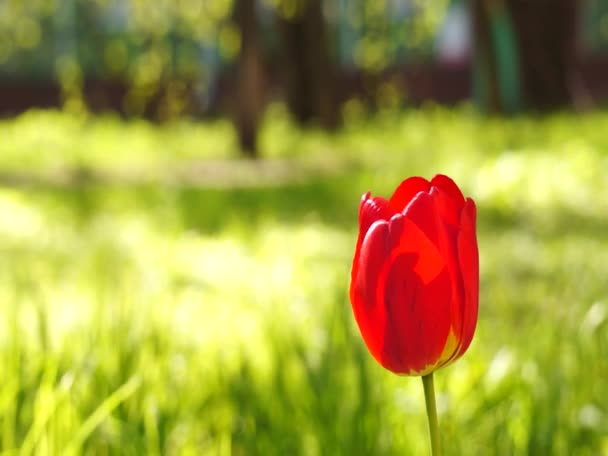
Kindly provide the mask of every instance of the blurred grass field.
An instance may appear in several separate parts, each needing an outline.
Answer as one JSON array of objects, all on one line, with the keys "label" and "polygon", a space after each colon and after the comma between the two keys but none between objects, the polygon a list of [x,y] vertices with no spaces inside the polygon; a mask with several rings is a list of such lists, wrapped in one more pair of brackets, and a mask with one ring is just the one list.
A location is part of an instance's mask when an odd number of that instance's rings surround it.
[{"label": "blurred grass field", "polygon": [[278,107],[272,107],[262,132],[261,149],[269,159],[262,164],[239,161],[229,123],[180,121],[161,126],[109,117],[76,118],[64,113],[34,111],[0,123],[0,389],[0,448],[3,455],[109,454],[132,455],[358,455],[428,454],[428,439],[421,381],[394,376],[380,368],[366,351],[352,318],[347,290],[356,232],[359,197],[367,190],[387,196],[405,176],[449,173],[478,202],[481,273],[480,319],[474,344],[459,362],[436,374],[443,443],[447,455],[608,455],[608,113],[508,120],[482,119],[466,108],[451,111],[432,107],[403,114],[384,113],[370,119],[355,115],[338,135],[294,129]]}]

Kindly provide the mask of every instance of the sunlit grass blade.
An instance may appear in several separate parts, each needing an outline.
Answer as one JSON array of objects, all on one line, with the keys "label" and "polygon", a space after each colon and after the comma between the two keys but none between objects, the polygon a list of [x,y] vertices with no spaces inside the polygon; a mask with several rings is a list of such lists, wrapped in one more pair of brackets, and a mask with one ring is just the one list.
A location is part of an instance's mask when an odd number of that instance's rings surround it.
[{"label": "sunlit grass blade", "polygon": [[141,380],[138,376],[134,376],[116,390],[102,402],[96,410],[83,422],[70,443],[67,446],[64,452],[65,455],[70,455],[77,454],[84,442],[91,434],[117,407],[134,393],[141,385]]}]

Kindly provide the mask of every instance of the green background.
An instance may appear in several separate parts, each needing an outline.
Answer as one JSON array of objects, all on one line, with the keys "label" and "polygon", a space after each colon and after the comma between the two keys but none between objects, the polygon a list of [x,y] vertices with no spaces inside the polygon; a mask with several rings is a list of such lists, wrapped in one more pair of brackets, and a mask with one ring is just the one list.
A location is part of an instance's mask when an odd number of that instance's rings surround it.
[{"label": "green background", "polygon": [[503,120],[481,118],[466,107],[451,111],[431,106],[399,114],[387,110],[368,118],[352,104],[346,129],[334,135],[292,127],[281,107],[271,106],[262,130],[261,149],[269,159],[262,162],[239,161],[232,129],[225,121],[198,123],[182,120],[160,126],[110,117],[73,117],[66,113],[33,111],[0,123],[0,364],[0,447],[5,454],[349,455],[425,454],[429,448],[421,380],[385,372],[368,354],[355,326],[348,299],[349,274],[356,237],[359,197],[368,190],[387,197],[406,176],[447,173],[477,202],[481,274],[480,313],[476,336],[468,352],[457,363],[435,374],[443,445],[447,455],[608,455],[608,292],[606,279],[608,268],[608,115],[603,113]]}]

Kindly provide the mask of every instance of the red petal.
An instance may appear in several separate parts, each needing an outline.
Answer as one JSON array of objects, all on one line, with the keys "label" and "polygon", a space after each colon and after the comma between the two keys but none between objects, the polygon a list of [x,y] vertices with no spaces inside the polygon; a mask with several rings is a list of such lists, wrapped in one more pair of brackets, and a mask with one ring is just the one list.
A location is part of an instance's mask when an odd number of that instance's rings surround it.
[{"label": "red petal", "polygon": [[416,225],[435,246],[440,250],[440,235],[438,226],[440,223],[439,215],[436,208],[435,201],[435,197],[428,193],[421,192],[416,195],[404,211],[404,215],[416,224]]},{"label": "red petal", "polygon": [[397,188],[390,199],[389,204],[392,209],[396,212],[403,212],[404,210],[414,197],[420,192],[427,192],[430,188],[430,184],[425,178],[414,176],[403,181]]},{"label": "red petal", "polygon": [[434,186],[444,191],[451,196],[460,207],[464,206],[465,199],[461,191],[455,182],[449,177],[445,175],[439,174],[432,178],[431,182],[432,186]]},{"label": "red petal", "polygon": [[468,348],[473,338],[477,322],[478,316],[479,282],[479,258],[476,231],[476,208],[474,200],[467,198],[462,214],[460,232],[458,238],[458,251],[465,296],[463,312],[463,325],[460,346],[454,359],[460,357]]},{"label": "red petal", "polygon": [[450,269],[457,272],[459,268],[457,258],[456,248],[457,238],[457,232],[456,228],[447,224],[441,211],[446,198],[447,198],[443,192],[432,189],[430,193],[419,193],[413,200],[407,208],[404,215],[416,225],[435,246],[440,253],[443,259],[447,262]]},{"label": "red petal", "polygon": [[396,211],[392,211],[386,199],[382,197],[371,197],[369,192],[362,196],[360,204],[359,217],[359,232],[361,237],[364,237],[370,226],[377,220],[384,220],[388,221]]},{"label": "red petal", "polygon": [[360,226],[351,279],[350,297],[355,317],[368,348],[377,361],[391,371],[403,374],[417,374],[446,359],[445,347],[450,330],[459,342],[451,357],[445,363],[455,360],[467,350],[473,337],[477,320],[479,279],[477,242],[475,228],[476,211],[474,202],[470,199],[465,200],[455,183],[448,176],[438,175],[430,182],[418,177],[410,178],[402,182],[388,202],[382,197],[371,198],[368,192],[361,200],[359,219]]},{"label": "red petal", "polygon": [[350,291],[350,297],[354,315],[368,349],[377,361],[382,365],[381,356],[385,328],[386,314],[384,304],[376,299],[378,286],[378,277],[390,253],[388,222],[378,220],[370,229],[362,242],[361,249],[357,253],[353,267]]},{"label": "red petal", "polygon": [[437,210],[441,219],[444,224],[449,224],[455,230],[459,228],[462,208],[464,204],[457,203],[456,200],[443,190],[436,187],[433,187],[430,192],[434,197]]},{"label": "red petal", "polygon": [[443,350],[450,329],[450,305],[451,295],[450,282],[444,260],[434,245],[416,225],[406,217],[394,216],[389,225],[391,248],[391,254],[378,277],[378,287],[376,300],[385,307],[383,344],[381,355],[381,364],[396,373],[409,374],[420,372],[437,361]]},{"label": "red petal", "polygon": [[387,330],[385,334],[382,357],[386,367],[394,372],[405,374],[419,373],[437,362],[446,343],[450,327],[450,282],[447,269],[443,269],[439,275],[425,286],[413,269],[416,259],[415,253],[401,254],[395,258],[386,281],[385,305],[387,309]]},{"label": "red petal", "polygon": [[[453,198],[443,191],[435,187],[428,193],[421,193],[417,195],[407,208],[405,216],[412,221],[424,232],[426,236],[436,247],[446,264],[449,278],[450,294],[450,309],[448,313],[450,317],[450,325],[456,337],[460,338],[463,326],[463,311],[465,295],[462,280],[457,243],[458,229],[460,222],[460,213],[456,211]],[[445,218],[457,218],[455,224],[448,222]],[[446,357],[449,358],[454,354],[450,354]]]},{"label": "red petal", "polygon": [[388,221],[393,214],[385,198],[381,197],[371,197],[369,192],[362,196],[360,204],[359,215],[359,231],[351,273],[351,282],[353,279],[357,272],[361,245],[370,227],[375,221],[382,220]]}]

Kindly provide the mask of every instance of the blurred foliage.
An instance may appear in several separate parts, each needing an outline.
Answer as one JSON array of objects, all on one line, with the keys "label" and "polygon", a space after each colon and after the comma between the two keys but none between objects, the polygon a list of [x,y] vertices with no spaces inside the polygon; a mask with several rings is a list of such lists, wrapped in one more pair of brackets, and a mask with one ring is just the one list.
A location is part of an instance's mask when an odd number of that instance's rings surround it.
[{"label": "blurred foliage", "polygon": [[[122,97],[122,111],[132,115],[143,115],[153,105],[159,119],[174,118],[187,111],[190,101],[203,110],[217,105],[219,76],[229,68],[240,49],[240,31],[232,20],[233,0],[158,0],[151,2],[132,0],[4,0],[0,2],[0,79],[45,83],[53,79],[61,88],[63,105],[73,112],[85,112],[87,103],[83,95],[86,81],[103,81],[127,91]],[[368,73],[377,73],[399,63],[432,58],[436,50],[438,37],[450,7],[462,4],[464,0],[341,0],[323,2],[334,63],[346,69],[356,69]],[[276,68],[282,45],[276,29],[276,15],[295,16],[308,0],[257,0],[265,58]],[[603,51],[608,41],[608,1],[597,0],[584,3],[581,32],[584,45],[592,51]]]},{"label": "blurred foliage", "polygon": [[432,52],[433,41],[447,11],[449,0],[374,1],[364,0],[352,2],[327,2],[328,17],[336,35],[337,56],[343,65],[373,72],[380,71],[405,60],[429,56]]},{"label": "blurred foliage", "polygon": [[[129,1],[101,0],[77,0],[44,2],[24,0],[3,2],[0,8],[0,65],[5,76],[15,75],[44,79],[54,77],[61,85],[67,102],[80,103],[85,78],[116,80],[127,83],[129,90],[124,100],[126,112],[138,114],[142,112],[147,101],[168,81],[187,81],[195,83],[195,92],[201,97],[207,96],[212,74],[221,62],[231,58],[238,49],[238,33],[228,21],[231,9],[231,0],[197,0],[144,2],[136,0]],[[168,97],[179,98],[179,83],[167,88]]]},{"label": "blurred foliage", "polygon": [[582,23],[585,24],[581,28],[584,43],[591,49],[602,52],[608,51],[608,2],[604,0],[592,0],[584,3]]},{"label": "blurred foliage", "polygon": [[[0,78],[56,79],[61,86],[65,104],[74,111],[84,110],[82,94],[85,78],[126,83],[129,89],[124,99],[125,112],[141,115],[153,96],[167,85],[163,103],[170,114],[177,115],[185,104],[186,85],[191,84],[195,95],[204,104],[213,102],[216,78],[238,54],[240,46],[240,32],[231,19],[233,0],[192,0],[143,2],[139,0],[83,0],[45,1],[31,0],[0,1]],[[404,56],[428,51],[437,27],[445,11],[447,0],[416,0],[396,2],[371,0],[325,3],[326,17],[332,32],[332,43],[339,62],[367,70],[380,70]],[[258,4],[264,42],[270,56],[276,56],[280,52],[275,23],[276,13],[285,16],[295,15],[305,2],[301,0],[261,0]]]},{"label": "blurred foliage", "polygon": [[[607,114],[599,113],[584,117],[563,114],[548,118],[482,119],[466,108],[453,112],[433,107],[398,115],[388,111],[371,118],[355,110],[346,129],[334,135],[294,129],[279,107],[271,107],[262,131],[261,146],[270,164],[287,163],[289,169],[331,167],[331,173],[311,173],[293,182],[265,172],[262,164],[239,162],[231,129],[221,122],[205,125],[183,121],[156,128],[141,120],[123,123],[112,117],[83,119],[53,112],[34,112],[0,123],[1,150],[0,231],[0,446],[5,454],[424,454],[429,448],[420,379],[396,377],[380,368],[367,353],[355,327],[347,297],[350,264],[356,236],[359,195],[368,190],[385,195],[406,175],[450,173],[478,203],[481,264],[481,290],[479,330],[467,355],[436,375],[445,454],[550,455],[608,455],[608,330],[608,293],[605,280],[608,263],[608,191]],[[205,166],[225,164],[225,188],[219,188]],[[174,166],[199,169],[198,179],[187,182],[176,179]],[[58,170],[81,170],[77,180],[57,179]],[[99,175],[116,177],[109,183],[99,180]],[[36,179],[10,180],[22,174]]]}]

